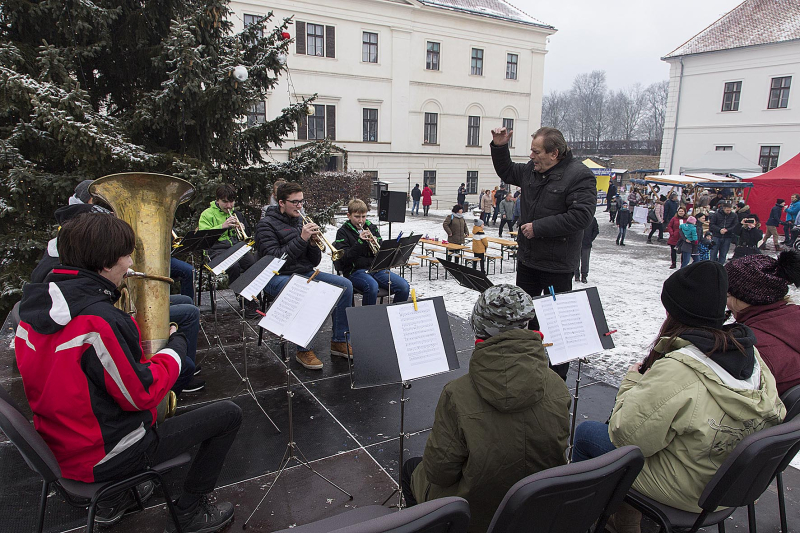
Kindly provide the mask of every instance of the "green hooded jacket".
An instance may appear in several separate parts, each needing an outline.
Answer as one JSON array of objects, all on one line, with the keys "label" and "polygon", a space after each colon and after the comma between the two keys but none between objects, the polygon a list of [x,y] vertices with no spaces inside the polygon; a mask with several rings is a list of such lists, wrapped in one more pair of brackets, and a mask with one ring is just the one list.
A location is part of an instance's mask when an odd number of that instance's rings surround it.
[{"label": "green hooded jacket", "polygon": [[686,511],[699,513],[698,500],[705,487],[732,450],[747,435],[780,423],[786,414],[778,394],[774,377],[756,351],[756,366],[752,373],[760,372],[756,389],[735,388],[724,382],[708,363],[709,359],[690,342],[679,338],[670,347],[663,337],[655,349],[660,352],[670,351],[643,375],[636,371],[628,372],[620,387],[609,425],[609,435],[614,446],[637,445],[645,456],[645,466],[633,485],[636,490],[660,502]]},{"label": "green hooded jacket", "polygon": [[529,330],[514,329],[502,333],[476,345],[467,374],[447,384],[443,390],[436,409],[434,425],[427,442],[422,462],[415,470],[412,477],[413,494],[419,503],[447,496],[461,496],[469,502],[472,516],[469,531],[486,531],[496,509],[510,487],[525,476],[553,467],[565,464],[565,451],[568,444],[570,395],[564,381],[548,367],[548,359],[538,334]]},{"label": "green hooded jacket", "polygon": [[[223,224],[229,217],[227,213],[220,209],[216,202],[217,201],[212,201],[209,208],[205,209],[201,214],[198,224],[198,229],[202,230],[211,229],[216,229],[221,228]],[[232,233],[233,229],[229,229],[220,236],[219,241],[224,241],[229,244],[233,244]]]}]

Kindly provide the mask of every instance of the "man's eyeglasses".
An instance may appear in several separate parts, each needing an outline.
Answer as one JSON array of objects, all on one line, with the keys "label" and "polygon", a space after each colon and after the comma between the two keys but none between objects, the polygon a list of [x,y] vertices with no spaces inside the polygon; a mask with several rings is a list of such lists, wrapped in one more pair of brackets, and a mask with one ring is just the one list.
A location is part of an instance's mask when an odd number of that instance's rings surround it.
[{"label": "man's eyeglasses", "polygon": [[304,199],[301,199],[297,200],[286,200],[287,203],[290,203],[294,205],[295,206],[299,206],[305,204],[306,201]]}]

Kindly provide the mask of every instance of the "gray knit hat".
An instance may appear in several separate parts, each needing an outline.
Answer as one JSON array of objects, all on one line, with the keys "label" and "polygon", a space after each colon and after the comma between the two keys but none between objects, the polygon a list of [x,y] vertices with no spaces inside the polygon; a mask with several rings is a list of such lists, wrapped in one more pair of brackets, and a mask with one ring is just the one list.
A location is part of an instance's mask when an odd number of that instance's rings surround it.
[{"label": "gray knit hat", "polygon": [[93,180],[84,180],[76,186],[74,191],[75,197],[83,203],[88,203],[92,197],[89,191],[89,187],[93,182]]},{"label": "gray knit hat", "polygon": [[494,285],[483,292],[475,303],[471,317],[470,323],[477,338],[488,338],[508,330],[524,328],[535,315],[534,307],[532,298],[519,287],[508,284]]}]

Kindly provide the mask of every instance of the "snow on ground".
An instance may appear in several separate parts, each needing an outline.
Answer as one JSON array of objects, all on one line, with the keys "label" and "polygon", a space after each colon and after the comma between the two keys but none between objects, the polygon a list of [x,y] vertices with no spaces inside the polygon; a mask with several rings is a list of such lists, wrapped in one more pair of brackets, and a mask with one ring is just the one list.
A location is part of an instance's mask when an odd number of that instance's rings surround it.
[{"label": "snow on ground", "polygon": [[[614,244],[618,228],[611,224],[607,215],[600,206],[596,214],[601,232],[594,242],[587,284],[573,283],[573,288],[597,286],[609,328],[618,330],[613,336],[616,347],[590,358],[590,363],[583,367],[590,376],[617,386],[631,364],[644,358],[657,335],[666,314],[660,300],[661,287],[665,279],[674,271],[670,269],[670,250],[666,244],[647,245],[643,224],[636,223],[629,229],[624,248]],[[428,281],[428,267],[414,267],[412,286],[419,297],[443,296],[448,312],[468,319],[479,293],[461,287],[451,276],[444,280],[444,271],[441,267],[439,278]],[[401,230],[407,236],[412,233],[447,238],[441,223],[448,210],[430,210],[430,217],[406,215],[406,223],[392,223],[392,236],[396,237]],[[512,271],[510,262],[504,262],[503,274],[498,273],[488,275],[493,284],[507,283],[515,284],[516,272]],[[381,234],[385,239],[388,235],[388,223],[377,221],[377,211],[369,212],[369,219],[380,226]],[[490,224],[485,228],[486,236],[497,236],[498,227]],[[323,255],[322,271],[330,271],[330,258]],[[337,229],[328,226],[326,236],[332,243]],[[800,290],[794,289],[795,300],[800,300]],[[345,219],[337,217],[337,228]]]}]

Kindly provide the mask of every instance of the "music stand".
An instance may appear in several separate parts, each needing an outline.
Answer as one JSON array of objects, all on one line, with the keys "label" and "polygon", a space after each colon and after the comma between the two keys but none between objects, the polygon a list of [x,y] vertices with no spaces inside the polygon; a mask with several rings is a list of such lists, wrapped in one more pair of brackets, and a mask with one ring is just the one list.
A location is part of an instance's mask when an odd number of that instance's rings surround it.
[{"label": "music stand", "polygon": [[[259,509],[272,489],[276,486],[279,478],[292,460],[307,468],[314,474],[353,500],[352,495],[313,468],[294,440],[293,423],[293,395],[291,379],[293,373],[290,366],[287,345],[288,341],[296,342],[295,335],[302,334],[307,338],[313,338],[322,326],[299,316],[299,308],[308,303],[305,298],[299,299],[293,291],[292,283],[308,284],[312,283],[325,285],[330,292],[338,291],[338,296],[335,300],[312,296],[316,315],[330,314],[345,289],[319,281],[308,279],[295,274],[279,293],[266,315],[259,323],[260,326],[279,336],[282,356],[286,371],[286,391],[287,395],[289,432],[287,446],[275,479],[243,524],[242,529],[246,529],[249,521]],[[308,330],[298,333],[296,324],[300,324]],[[289,340],[284,334],[292,336]],[[300,383],[296,375],[295,380]]]},{"label": "music stand", "polygon": [[[372,306],[350,307],[346,311],[350,328],[348,335],[352,343],[353,352],[350,367],[351,388],[355,389],[397,384],[401,385],[400,414],[400,448],[397,486],[382,504],[389,501],[396,493],[400,492],[398,507],[403,507],[400,485],[404,455],[404,441],[407,436],[404,430],[405,403],[410,400],[406,397],[406,390],[410,388],[413,380],[459,369],[458,358],[443,298],[442,296],[417,301],[425,319],[422,326],[431,328],[427,332],[415,329],[423,339],[427,339],[431,331],[438,333],[446,361],[439,359],[438,370],[409,374],[401,368],[401,357],[398,353],[397,341],[393,332],[391,313],[400,312],[414,313],[414,302],[405,302],[383,306]],[[432,314],[436,315],[434,320],[427,320]],[[359,357],[357,366],[354,362]],[[358,354],[369,354],[362,357]],[[403,335],[401,330],[397,335]],[[408,368],[404,363],[403,368]]]},{"label": "music stand", "polygon": [[[216,283],[216,277],[222,274],[231,266],[252,249],[252,246],[242,241],[222,251],[211,260],[204,266],[213,274]],[[216,313],[216,305],[212,298],[212,309],[216,323],[217,318]]]},{"label": "music stand", "polygon": [[370,268],[366,271],[370,273],[382,271],[387,271],[388,289],[389,296],[391,299],[391,268],[402,266],[407,263],[415,247],[421,238],[421,235],[411,236],[394,240],[388,239],[383,240]]},{"label": "music stand", "polygon": [[439,259],[440,263],[452,276],[459,284],[469,289],[475,290],[481,293],[493,285],[485,273],[478,271],[473,268],[458,264],[448,259]]},{"label": "music stand", "polygon": [[225,230],[219,227],[219,229],[199,230],[192,231],[188,233],[175,244],[171,252],[171,256],[177,256],[187,254],[191,257],[191,264],[195,267],[198,277],[197,306],[201,306],[201,300],[203,273],[203,264],[195,265],[194,256],[195,252],[199,252],[202,261],[203,253],[214,245]]}]

